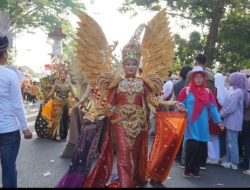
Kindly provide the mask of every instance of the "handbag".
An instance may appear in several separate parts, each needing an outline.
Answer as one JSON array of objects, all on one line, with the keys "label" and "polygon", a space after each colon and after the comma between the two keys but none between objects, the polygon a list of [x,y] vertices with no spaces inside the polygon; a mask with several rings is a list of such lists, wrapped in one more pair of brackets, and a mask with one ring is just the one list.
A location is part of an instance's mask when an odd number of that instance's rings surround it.
[{"label": "handbag", "polygon": [[181,144],[184,132],[186,125],[187,116],[186,112],[182,112],[170,111],[168,112],[165,111],[161,112],[156,112],[156,133],[155,137],[150,154],[148,165],[148,171],[147,169],[148,178],[157,182],[163,182],[167,177],[176,157],[179,148]]},{"label": "handbag", "polygon": [[43,117],[41,113],[42,111],[42,107],[43,107],[41,103],[38,115],[35,122],[35,130],[37,134],[38,137],[43,138],[48,138],[48,124],[47,120]]}]

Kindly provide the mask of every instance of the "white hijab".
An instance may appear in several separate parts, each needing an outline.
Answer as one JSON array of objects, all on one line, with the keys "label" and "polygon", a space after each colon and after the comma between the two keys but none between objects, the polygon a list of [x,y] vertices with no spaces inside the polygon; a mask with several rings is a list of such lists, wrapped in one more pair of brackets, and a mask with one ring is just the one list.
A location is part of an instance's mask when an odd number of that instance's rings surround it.
[{"label": "white hijab", "polygon": [[221,73],[218,73],[214,75],[215,81],[215,86],[217,89],[217,97],[216,97],[220,105],[223,106],[224,104],[225,99],[227,95],[225,88],[225,84],[224,77]]}]

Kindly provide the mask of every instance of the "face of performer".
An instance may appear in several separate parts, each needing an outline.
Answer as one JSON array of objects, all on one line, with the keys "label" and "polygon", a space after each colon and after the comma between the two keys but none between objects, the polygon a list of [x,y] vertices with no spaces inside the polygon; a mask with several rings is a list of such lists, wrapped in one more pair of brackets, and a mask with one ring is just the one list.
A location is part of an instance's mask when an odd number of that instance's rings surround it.
[{"label": "face of performer", "polygon": [[67,76],[66,72],[62,71],[60,73],[60,79],[62,80],[66,80]]},{"label": "face of performer", "polygon": [[196,86],[201,86],[202,85],[204,81],[204,77],[202,73],[199,73],[195,74],[194,78],[194,82]]},{"label": "face of performer", "polygon": [[139,67],[139,65],[136,60],[130,59],[128,59],[124,61],[123,66],[124,71],[126,75],[126,77],[135,77],[136,74]]}]

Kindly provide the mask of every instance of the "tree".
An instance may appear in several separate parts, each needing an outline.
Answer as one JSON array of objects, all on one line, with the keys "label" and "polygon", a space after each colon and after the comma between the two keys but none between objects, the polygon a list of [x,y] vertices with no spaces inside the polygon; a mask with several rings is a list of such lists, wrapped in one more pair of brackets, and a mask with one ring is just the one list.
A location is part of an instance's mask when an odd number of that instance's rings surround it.
[{"label": "tree", "polygon": [[73,15],[78,15],[80,11],[85,9],[84,4],[79,0],[0,0],[0,10],[6,10],[10,16],[12,26],[16,25],[15,26],[15,32],[20,33],[28,29],[32,28],[36,28],[38,27],[42,29],[47,33],[53,30],[55,26],[62,26],[63,30],[66,34],[67,38],[63,45],[66,49],[64,50],[66,62],[71,58],[74,50],[75,33],[71,24],[68,18]]},{"label": "tree", "polygon": [[72,27],[70,22],[68,21],[64,21],[62,24],[63,31],[67,36],[65,40],[63,40],[63,46],[64,56],[64,60],[65,64],[70,65],[75,56],[76,48],[76,31],[74,31],[73,27]]},{"label": "tree", "polygon": [[204,51],[208,58],[208,63],[210,67],[215,61],[215,52],[218,33],[220,26],[221,21],[233,12],[237,11],[243,13],[249,11],[250,7],[250,0],[236,0],[238,1],[232,0],[163,0],[167,3],[163,6],[162,6],[161,2],[156,0],[147,1],[137,0],[126,0],[123,6],[120,10],[124,12],[132,10],[134,5],[147,8],[146,9],[154,10],[155,5],[161,8],[168,7],[168,14],[174,16],[178,16],[184,19],[191,20],[194,25],[205,25],[208,29],[208,33],[206,36],[206,43]]},{"label": "tree", "polygon": [[239,12],[232,12],[221,22],[221,26],[219,31],[218,40],[218,44],[216,50],[216,60],[220,62],[223,70],[227,70],[228,67],[235,67],[238,69],[245,69],[250,67],[250,13],[243,14]]},{"label": "tree", "polygon": [[29,28],[41,27],[48,31],[52,30],[55,26],[61,24],[62,21],[69,20],[64,17],[73,14],[78,16],[79,11],[85,9],[84,4],[79,2],[79,0],[34,0],[0,0],[0,9],[7,10],[10,16],[11,22],[12,20],[12,25],[16,24],[15,28],[19,30],[23,30]]},{"label": "tree", "polygon": [[176,45],[176,48],[174,62],[176,64],[173,64],[172,71],[175,73],[180,70],[183,66],[188,65],[192,65],[194,61],[194,57],[201,51],[204,46],[204,41],[202,38],[200,33],[196,31],[193,31],[190,35],[188,40],[181,38],[182,37],[178,34],[175,34],[174,37]]}]

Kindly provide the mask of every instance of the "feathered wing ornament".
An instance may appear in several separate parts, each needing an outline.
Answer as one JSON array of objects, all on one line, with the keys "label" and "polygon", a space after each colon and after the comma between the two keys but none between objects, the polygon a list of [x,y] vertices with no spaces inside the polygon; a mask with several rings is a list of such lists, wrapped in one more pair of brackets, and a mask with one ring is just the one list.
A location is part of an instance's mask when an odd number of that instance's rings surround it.
[{"label": "feathered wing ornament", "polygon": [[112,69],[111,65],[112,57],[112,52],[115,47],[109,45],[103,32],[101,28],[96,21],[92,18],[85,12],[81,12],[80,17],[81,22],[79,24],[79,28],[77,34],[78,39],[77,40],[77,58],[80,64],[81,71],[86,78],[89,84],[94,88],[97,84],[97,79],[98,75],[105,73],[111,73]]},{"label": "feathered wing ornament", "polygon": [[162,81],[167,80],[167,72],[169,69],[171,67],[174,55],[174,42],[170,32],[168,19],[166,14],[166,10],[164,9],[157,14],[147,25],[142,41],[141,45],[142,65],[142,71],[143,69],[142,76],[143,78],[156,93],[160,93],[162,86]]},{"label": "feathered wing ornament", "polygon": [[116,77],[112,71],[112,53],[115,49],[117,45],[117,41],[113,45],[109,45],[105,36],[101,28],[97,22],[85,12],[81,12],[80,16],[80,21],[78,30],[77,35],[77,59],[79,62],[80,69],[83,75],[86,79],[89,85],[94,88],[94,95],[93,99],[94,103],[92,108],[85,117],[92,119],[99,115],[100,110],[104,110],[103,109],[102,103],[105,102],[110,85],[112,85],[114,80],[116,80]]},{"label": "feathered wing ornament", "polygon": [[3,51],[11,47],[12,47],[13,41],[14,32],[13,34],[13,28],[11,28],[10,24],[10,20],[8,14],[4,12],[0,12],[0,51]]}]

